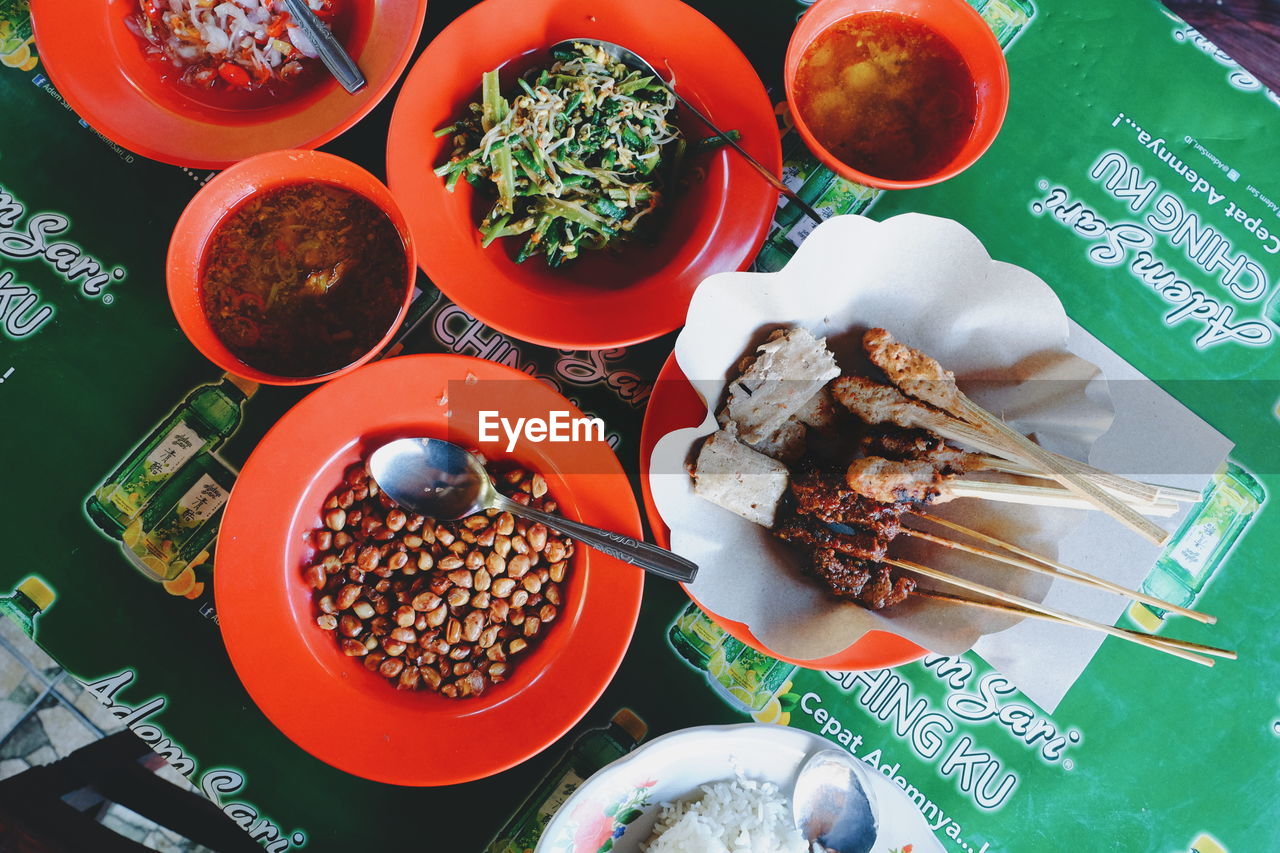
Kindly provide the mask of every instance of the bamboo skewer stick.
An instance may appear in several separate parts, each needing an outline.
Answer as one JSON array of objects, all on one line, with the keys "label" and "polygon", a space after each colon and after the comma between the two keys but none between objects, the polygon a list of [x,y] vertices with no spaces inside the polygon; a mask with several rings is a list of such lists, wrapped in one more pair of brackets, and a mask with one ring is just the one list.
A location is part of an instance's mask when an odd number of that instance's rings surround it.
[{"label": "bamboo skewer stick", "polygon": [[[955,498],[980,498],[997,501],[1046,506],[1092,510],[1097,508],[1094,504],[1072,492],[1062,488],[991,482],[978,480],[959,480],[949,479],[940,484],[941,496]],[[1116,499],[1144,515],[1168,517],[1177,513],[1180,506],[1172,501],[1146,502],[1131,496]]]},{"label": "bamboo skewer stick", "polygon": [[1001,602],[1026,608],[1053,618],[1058,618],[1076,626],[1099,631],[1118,638],[1206,666],[1214,666],[1213,658],[1168,645],[1147,635],[1128,631],[1081,617],[1058,611],[1035,602],[988,586],[911,562],[885,558],[883,563],[989,597]]},{"label": "bamboo skewer stick", "polygon": [[1092,582],[1109,591],[1131,597],[1135,600],[1211,625],[1217,622],[1217,617],[1172,604],[1138,591],[1129,590],[1112,582],[1059,562],[965,526],[931,514],[915,511],[914,515],[939,525],[1019,555],[1061,572]]},{"label": "bamboo skewer stick", "polygon": [[[1028,460],[1028,452],[1019,452],[994,441],[981,431],[942,411],[935,416],[920,419],[920,426],[951,441],[958,442],[1016,465],[1023,465],[1029,476],[1045,475],[1043,467]],[[1043,451],[1082,476],[1110,491],[1154,501],[1162,497],[1171,497],[1175,500],[1198,501],[1200,493],[1148,483],[1142,483],[1119,476],[1050,451]]]},{"label": "bamboo skewer stick", "polygon": [[1151,604],[1205,624],[1213,624],[1216,620],[1208,615],[1186,609],[1127,588],[1099,579],[1062,571],[1052,566],[1021,559],[941,537],[911,528],[903,527],[900,533],[949,548],[962,551],[1037,573],[1114,593],[1129,599]]},{"label": "bamboo skewer stick", "polygon": [[[982,458],[978,470],[1010,474],[1032,478],[1052,480],[1050,475],[1030,464],[989,455]],[[1179,502],[1196,502],[1202,497],[1201,493],[1193,490],[1153,484],[1142,483],[1138,481],[1129,481],[1145,487],[1153,494],[1152,501],[1168,500]],[[1135,493],[1141,490],[1118,488],[1099,477],[1094,480],[1103,488],[1119,496],[1146,497]]]},{"label": "bamboo skewer stick", "polygon": [[1058,480],[1063,486],[1085,498],[1104,511],[1155,544],[1162,545],[1168,540],[1170,533],[1147,519],[1137,512],[1080,475],[996,417],[975,404],[962,393],[957,391],[961,409],[982,425],[993,436],[998,436],[1001,444],[1022,451],[1029,456],[1031,461],[1042,466]]},{"label": "bamboo skewer stick", "polygon": [[[1009,612],[1062,624],[1074,625],[1075,623],[1029,609],[1003,603],[982,601],[961,596],[929,590],[917,589],[912,594],[938,600],[975,606],[996,611]],[[1236,661],[1239,655],[1234,651],[1221,649],[1193,642],[1163,637],[1125,629],[1118,629],[1132,635],[1149,638],[1172,648],[1180,648],[1190,652],[1196,652]]]}]

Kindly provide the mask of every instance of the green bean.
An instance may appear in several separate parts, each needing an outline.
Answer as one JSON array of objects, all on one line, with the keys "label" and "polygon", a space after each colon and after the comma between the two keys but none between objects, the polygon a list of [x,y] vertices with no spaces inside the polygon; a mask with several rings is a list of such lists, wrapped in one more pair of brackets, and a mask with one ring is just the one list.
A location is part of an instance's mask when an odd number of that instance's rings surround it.
[{"label": "green bean", "polygon": [[437,131],[437,136],[454,136],[453,156],[435,170],[451,192],[462,178],[477,187],[492,187],[498,198],[480,228],[484,246],[503,237],[529,233],[516,258],[521,261],[540,254],[551,267],[573,260],[584,250],[601,249],[626,236],[662,199],[664,182],[674,180],[674,167],[684,156],[686,144],[673,124],[675,96],[657,79],[628,67],[591,45],[556,50],[554,64],[516,80],[518,110],[502,96],[497,69],[483,74],[480,102],[470,105],[462,119]]}]

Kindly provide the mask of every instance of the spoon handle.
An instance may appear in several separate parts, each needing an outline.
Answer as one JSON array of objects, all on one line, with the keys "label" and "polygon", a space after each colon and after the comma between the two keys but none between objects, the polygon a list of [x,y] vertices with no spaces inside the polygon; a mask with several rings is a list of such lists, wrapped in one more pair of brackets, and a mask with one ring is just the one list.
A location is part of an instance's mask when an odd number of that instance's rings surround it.
[{"label": "spoon handle", "polygon": [[825,219],[780,179],[750,154],[737,142],[682,96],[667,82],[667,87],[681,104],[713,131],[720,140],[730,146],[752,166],[773,186],[816,224],[821,224]]},{"label": "spoon handle", "polygon": [[301,29],[318,53],[321,61],[348,93],[355,94],[365,87],[367,83],[366,79],[355,62],[339,43],[330,30],[324,25],[310,8],[305,0],[285,0],[286,6],[294,23]]},{"label": "spoon handle", "polygon": [[499,496],[494,507],[539,523],[569,536],[610,556],[636,566],[649,573],[668,579],[686,583],[692,582],[696,576],[698,568],[696,564],[658,546],[565,518],[540,511]]}]

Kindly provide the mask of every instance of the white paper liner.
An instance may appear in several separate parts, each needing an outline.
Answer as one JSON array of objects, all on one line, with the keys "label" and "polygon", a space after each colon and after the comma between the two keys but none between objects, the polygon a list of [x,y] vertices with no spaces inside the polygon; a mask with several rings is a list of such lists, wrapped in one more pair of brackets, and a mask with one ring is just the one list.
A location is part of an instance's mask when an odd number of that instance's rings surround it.
[{"label": "white paper liner", "polygon": [[[859,216],[837,216],[815,229],[784,270],[773,273],[724,273],[705,280],[695,294],[674,355],[710,410],[701,426],[669,433],[655,447],[649,473],[654,500],[671,533],[672,548],[701,567],[690,592],[711,612],[745,624],[775,654],[802,659],[820,658],[845,649],[869,630],[888,630],[938,653],[955,654],[970,648],[980,637],[1012,627],[1020,618],[914,597],[882,614],[837,600],[798,571],[799,554],[763,529],[695,496],[684,468],[699,440],[716,429],[714,413],[738,361],[777,328],[798,324],[824,336],[845,372],[866,373],[869,368],[860,346],[862,331],[877,325],[939,360],[980,405],[998,413],[1049,448],[1081,459],[1111,424],[1113,410],[1099,369],[1067,351],[1068,321],[1059,299],[1043,281],[1021,268],[993,261],[973,234],[954,221],[908,213],[879,223]],[[1057,556],[1056,543],[1084,519],[1084,511],[1040,508],[968,499],[937,505],[930,511],[1052,558]],[[1037,601],[1044,600],[1051,579],[900,535],[889,554],[962,576]],[[1013,381],[997,389],[972,380],[994,378]],[[961,590],[929,580],[924,586],[965,595]]]}]

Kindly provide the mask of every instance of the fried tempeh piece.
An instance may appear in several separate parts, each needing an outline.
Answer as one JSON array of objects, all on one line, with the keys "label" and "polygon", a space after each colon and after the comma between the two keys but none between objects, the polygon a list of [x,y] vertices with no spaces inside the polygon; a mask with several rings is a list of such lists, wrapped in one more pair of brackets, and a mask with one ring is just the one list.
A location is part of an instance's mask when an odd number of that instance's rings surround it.
[{"label": "fried tempeh piece", "polygon": [[954,373],[941,367],[937,361],[920,351],[899,342],[884,328],[872,328],[863,335],[863,346],[870,360],[888,376],[891,382],[907,394],[963,419],[967,419],[959,390],[955,383]]},{"label": "fried tempeh piece", "polygon": [[906,428],[931,429],[941,421],[945,421],[949,416],[926,404],[909,398],[897,388],[860,376],[841,376],[832,383],[831,389],[834,399],[860,419],[870,424],[890,423]]},{"label": "fried tempeh piece", "polygon": [[846,483],[849,488],[873,500],[883,503],[905,502],[918,505],[930,503],[940,495],[943,478],[930,462],[915,460],[900,461],[876,457],[864,457],[852,461],[846,472]]},{"label": "fried tempeh piece", "polygon": [[890,459],[927,461],[941,474],[948,475],[983,469],[985,460],[982,455],[967,452],[948,444],[939,436],[929,431],[920,429],[907,429],[895,426],[876,426],[858,443],[864,456],[879,456]]}]

